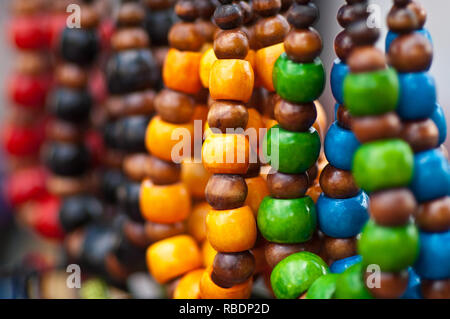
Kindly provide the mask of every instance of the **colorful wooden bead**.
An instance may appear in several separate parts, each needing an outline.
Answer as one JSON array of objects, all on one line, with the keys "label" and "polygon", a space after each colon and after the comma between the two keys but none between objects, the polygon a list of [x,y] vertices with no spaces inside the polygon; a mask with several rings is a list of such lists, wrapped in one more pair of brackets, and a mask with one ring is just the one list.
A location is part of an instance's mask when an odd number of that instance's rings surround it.
[{"label": "colorful wooden bead", "polygon": [[337,260],[330,265],[330,271],[333,273],[339,274],[344,272],[345,270],[353,265],[361,262],[363,258],[359,255],[354,255],[356,256],[352,256],[338,260]]},{"label": "colorful wooden bead", "polygon": [[414,158],[410,147],[403,140],[384,140],[367,143],[363,145],[356,151],[353,162],[352,171],[357,185],[367,192],[371,192],[382,189],[407,186],[411,181],[413,176]]},{"label": "colorful wooden bead", "polygon": [[343,95],[343,88],[344,80],[348,73],[349,73],[349,69],[347,65],[340,60],[336,59],[333,64],[330,77],[332,92],[334,97],[338,104],[343,104],[344,100]]},{"label": "colorful wooden bead", "polygon": [[450,230],[446,230],[448,231],[436,233],[420,232],[420,251],[419,256],[414,266],[414,269],[418,275],[422,278],[437,280],[440,279],[445,279],[450,277],[450,247],[449,243],[450,237]]},{"label": "colorful wooden bead", "polygon": [[201,52],[185,51],[180,51],[172,48],[168,51],[163,69],[163,79],[166,86],[171,89],[189,94],[195,94],[199,92],[202,87],[198,70],[199,70],[200,60],[202,56]]},{"label": "colorful wooden bead", "polygon": [[447,133],[447,126],[444,111],[442,107],[438,104],[437,103],[435,109],[433,112],[430,117],[436,125],[438,129],[439,133],[439,137],[438,144],[440,145],[444,143],[446,139]]},{"label": "colorful wooden bead", "polygon": [[316,279],[310,286],[306,295],[306,299],[332,299],[334,295],[336,288],[336,284],[338,275],[334,273],[330,273]]},{"label": "colorful wooden bead", "polygon": [[291,255],[284,259],[273,269],[270,279],[275,296],[280,299],[292,299],[297,298],[306,291],[307,291],[316,279],[329,273],[328,265],[318,256],[309,252],[300,252]]},{"label": "colorful wooden bead", "polygon": [[335,295],[336,299],[371,299],[373,298],[365,286],[365,282],[363,278],[363,267],[362,263],[358,263],[353,265],[348,268],[337,278]]},{"label": "colorful wooden bead", "polygon": [[177,285],[173,294],[173,299],[200,299],[201,294],[200,293],[200,281],[205,270],[203,269],[199,269],[188,272],[184,275],[180,280]]},{"label": "colorful wooden bead", "polygon": [[306,197],[291,199],[278,199],[270,197],[266,197],[262,202],[259,209],[257,219],[260,232],[268,241],[279,243],[302,243],[310,239],[316,227],[317,219],[315,206],[311,198],[308,196]]},{"label": "colorful wooden bead", "polygon": [[360,144],[356,138],[352,131],[341,128],[335,121],[330,127],[325,138],[324,145],[325,154],[330,164],[335,167],[339,169],[346,170],[351,170],[353,157]]},{"label": "colorful wooden bead", "polygon": [[208,267],[203,273],[202,277],[200,281],[200,290],[202,299],[249,299],[253,282],[252,278],[241,284],[236,285],[230,288],[223,288],[215,284],[211,277],[212,271],[212,267]]},{"label": "colorful wooden bead", "polygon": [[358,250],[363,258],[363,262],[367,265],[374,264],[378,264],[382,271],[391,272],[396,272],[406,268],[414,264],[419,254],[419,234],[417,229],[414,224],[410,223],[403,226],[391,227],[379,226],[373,220],[369,220],[363,229],[360,240],[358,242]]},{"label": "colorful wooden bead", "polygon": [[275,91],[273,83],[273,76],[272,76],[275,63],[284,51],[284,43],[279,43],[274,45],[263,48],[256,51],[255,63],[256,67],[255,69],[258,77],[261,81],[263,85],[267,90],[271,92]]}]

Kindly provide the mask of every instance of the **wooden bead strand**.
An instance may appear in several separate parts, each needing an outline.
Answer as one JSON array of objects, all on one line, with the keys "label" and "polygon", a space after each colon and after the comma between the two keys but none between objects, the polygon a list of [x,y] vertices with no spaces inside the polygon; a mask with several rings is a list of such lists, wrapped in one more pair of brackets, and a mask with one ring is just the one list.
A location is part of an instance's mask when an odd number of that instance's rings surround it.
[{"label": "wooden bead strand", "polygon": [[[390,31],[386,40],[386,47],[389,63],[398,71],[399,85],[401,94],[396,111],[403,123],[401,138],[407,142],[414,152],[414,175],[409,187],[418,203],[418,207],[414,212],[415,221],[419,229],[420,247],[419,256],[413,268],[408,271],[413,281],[419,276],[421,281],[420,290],[417,285],[408,289],[407,294],[416,298],[421,297],[450,299],[450,250],[448,246],[448,239],[450,235],[450,214],[448,161],[438,147],[445,138],[442,128],[438,127],[436,120],[443,111],[436,101],[436,89],[434,79],[428,72],[433,58],[433,50],[430,33],[423,28],[426,20],[426,11],[417,1],[395,1],[388,15],[387,20]],[[415,90],[420,86],[421,90]]]},{"label": "wooden bead strand", "polygon": [[[311,1],[299,1],[288,10],[287,16],[292,28],[285,38],[283,44],[286,51],[279,56],[273,67],[273,84],[279,99],[275,106],[275,119],[279,122],[267,132],[264,143],[266,155],[279,157],[268,160],[272,168],[267,177],[270,196],[265,197],[258,211],[258,226],[262,236],[270,243],[266,246],[265,253],[267,262],[273,269],[271,275],[271,286],[276,298],[299,298],[309,287],[309,283],[315,280],[309,272],[305,271],[305,267],[315,268],[317,276],[327,273],[328,268],[325,262],[319,257],[320,245],[317,233],[317,218],[315,204],[312,198],[307,195],[308,188],[312,185],[318,174],[316,161],[319,157],[321,146],[320,136],[312,126],[316,120],[317,114],[315,101],[322,94],[325,83],[325,71],[319,56],[322,46],[322,41],[319,34],[311,26],[318,18],[318,8]],[[297,89],[301,86],[302,90]]]}]

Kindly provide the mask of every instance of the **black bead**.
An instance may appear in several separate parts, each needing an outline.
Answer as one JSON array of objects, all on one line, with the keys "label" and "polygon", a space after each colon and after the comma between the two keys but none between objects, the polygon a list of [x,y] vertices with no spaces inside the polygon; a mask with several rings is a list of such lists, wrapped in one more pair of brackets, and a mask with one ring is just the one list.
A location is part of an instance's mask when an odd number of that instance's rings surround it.
[{"label": "black bead", "polygon": [[138,50],[128,50],[119,52],[113,55],[107,64],[106,70],[106,74],[109,92],[112,94],[124,94],[146,89],[151,88],[157,83],[158,69],[154,58],[150,50],[146,49],[140,49]]},{"label": "black bead", "polygon": [[90,158],[88,150],[84,145],[80,145],[65,143],[53,142],[53,143],[46,145],[44,149],[44,161],[49,168],[54,174],[62,176],[71,176],[71,177],[83,175],[88,169],[90,162]]},{"label": "black bead", "polygon": [[176,19],[172,9],[168,9],[164,10],[156,10],[158,11],[147,10],[146,15],[144,22],[144,27],[148,34],[152,42],[152,45],[161,46],[168,45],[168,34],[171,27]]},{"label": "black bead", "polygon": [[303,5],[295,4],[290,8],[287,14],[287,19],[290,24],[296,28],[303,29],[307,28],[312,25],[318,20],[319,16],[319,11],[317,7],[314,3],[308,3],[307,5]]},{"label": "black bead", "polygon": [[69,88],[59,87],[54,90],[49,98],[49,112],[61,119],[68,122],[77,123],[84,122],[88,120],[93,101],[91,94],[85,89],[78,90]]},{"label": "black bead", "polygon": [[241,8],[235,4],[225,4],[217,7],[214,13],[213,19],[216,25],[220,28],[225,30],[232,29],[236,28],[242,25],[243,21],[243,16]]},{"label": "black bead", "polygon": [[89,65],[96,59],[100,49],[100,42],[97,34],[95,30],[72,28],[65,28],[62,34],[60,45],[60,54],[63,59],[69,62],[81,65]]},{"label": "black bead", "polygon": [[116,195],[118,203],[126,215],[133,221],[142,223],[144,220],[141,214],[140,207],[140,193],[141,187],[140,183],[135,182],[128,180],[122,182],[116,190]]},{"label": "black bead", "polygon": [[79,195],[75,196],[72,196],[65,199],[64,200],[61,206],[59,215],[61,224],[63,228],[66,232],[70,232],[80,227],[85,225],[90,222],[95,220],[102,216],[103,209],[101,204],[99,200],[93,196],[83,195]]},{"label": "black bead", "polygon": [[146,152],[145,141],[145,137],[148,124],[151,119],[147,116],[131,116],[119,120],[116,122],[113,136],[117,138],[115,145],[120,149],[129,152]]},{"label": "black bead", "polygon": [[119,240],[117,231],[113,229],[107,224],[91,224],[86,229],[81,255],[81,260],[80,260],[84,267],[91,271],[102,274],[106,274],[105,265],[105,259],[113,250],[118,244]]},{"label": "black bead", "polygon": [[119,242],[113,251],[114,255],[116,256],[118,261],[127,268],[127,270],[134,272],[139,271],[143,271],[146,269],[145,264],[145,257],[146,249],[134,245],[127,239],[123,233],[121,233],[119,238]]},{"label": "black bead", "polygon": [[101,181],[101,191],[104,199],[109,203],[113,203],[113,204],[117,202],[117,190],[122,184],[125,180],[125,176],[123,174],[120,170],[107,170],[102,174]]}]

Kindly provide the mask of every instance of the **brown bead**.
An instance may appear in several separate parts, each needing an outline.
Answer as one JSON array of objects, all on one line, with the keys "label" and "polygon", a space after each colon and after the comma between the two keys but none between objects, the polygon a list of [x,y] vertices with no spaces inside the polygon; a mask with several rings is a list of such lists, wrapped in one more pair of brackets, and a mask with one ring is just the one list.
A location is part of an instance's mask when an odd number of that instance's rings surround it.
[{"label": "brown bead", "polygon": [[353,129],[352,128],[352,125],[353,119],[348,110],[344,105],[339,105],[336,116],[338,125],[343,128],[349,130]]},{"label": "brown bead", "polygon": [[370,46],[363,47],[359,47],[355,48],[348,58],[347,63],[352,73],[360,73],[376,71],[385,69],[387,65],[385,55],[382,51],[374,47]]},{"label": "brown bead", "polygon": [[241,10],[243,17],[243,24],[245,25],[249,24],[254,21],[256,15],[253,12],[252,5],[242,0],[238,2],[238,4],[241,9]]},{"label": "brown bead", "polygon": [[240,128],[245,129],[246,125],[247,126],[249,115],[245,105],[237,102],[227,101],[215,101],[211,106],[208,113],[208,124],[210,128],[214,128],[219,129],[222,133],[226,133],[228,129],[236,129]]},{"label": "brown bead", "polygon": [[180,222],[169,224],[156,223],[148,221],[146,221],[145,226],[145,233],[147,238],[150,242],[154,242],[162,240],[185,232],[186,228],[184,223]]},{"label": "brown bead", "polygon": [[155,97],[154,104],[155,108],[162,120],[171,123],[178,123],[176,124],[185,123],[191,121],[194,114],[195,106],[195,102],[193,98],[186,94],[172,90],[168,89],[164,89]]},{"label": "brown bead", "polygon": [[83,247],[84,241],[86,234],[85,229],[77,229],[67,234],[64,241],[64,247],[67,254],[70,258],[74,260],[78,260],[81,256],[83,252]]},{"label": "brown bead", "polygon": [[310,188],[314,183],[318,175],[319,171],[319,167],[317,162],[307,170],[306,173],[308,177],[309,183]]},{"label": "brown bead", "polygon": [[377,28],[370,28],[367,24],[365,19],[356,22],[352,24],[346,29],[348,33],[352,39],[353,43],[358,46],[373,45],[377,42],[381,31]]},{"label": "brown bead", "polygon": [[414,12],[418,20],[419,25],[418,28],[423,28],[424,24],[425,25],[427,17],[427,13],[423,6],[420,3],[416,2],[411,2],[408,4],[408,8]]},{"label": "brown bead", "polygon": [[135,181],[141,181],[147,177],[147,171],[146,169],[147,163],[150,159],[150,155],[145,153],[136,153],[134,154],[130,154],[125,156],[122,166],[123,170],[127,177]]},{"label": "brown bead", "polygon": [[167,9],[173,7],[175,0],[144,0],[145,5],[149,8],[155,10],[160,10]]},{"label": "brown bead", "polygon": [[130,273],[126,268],[126,266],[121,263],[113,252],[111,252],[106,255],[104,263],[106,270],[107,273],[110,277],[119,282],[123,282],[127,279],[130,274]]},{"label": "brown bead", "polygon": [[195,6],[197,10],[199,17],[206,20],[210,20],[215,10],[215,6],[213,2],[210,0],[195,0]]},{"label": "brown bead", "polygon": [[138,247],[141,247],[146,248],[150,243],[149,239],[148,239],[145,231],[145,227],[143,224],[134,222],[130,220],[126,220],[124,224],[123,231],[126,238],[134,245]]},{"label": "brown bead", "polygon": [[56,79],[59,84],[66,87],[75,88],[82,88],[86,86],[88,80],[88,76],[85,70],[74,64],[67,64],[69,63],[58,66],[56,72]]},{"label": "brown bead", "polygon": [[399,189],[391,189],[372,193],[370,197],[369,208],[370,214],[377,224],[385,226],[398,226],[406,224],[417,209],[417,204],[412,192],[405,188]]},{"label": "brown bead", "polygon": [[202,47],[205,41],[204,37],[198,30],[194,23],[182,22],[178,22],[172,26],[169,32],[168,38],[170,46],[179,50],[184,51],[199,51]]},{"label": "brown bead", "polygon": [[99,25],[100,19],[99,15],[95,7],[93,6],[87,5],[86,5],[81,6],[80,14],[81,12],[80,19],[80,26],[84,29],[91,29],[95,28]]},{"label": "brown bead", "polygon": [[283,42],[290,28],[289,24],[283,16],[278,14],[278,15],[259,20],[255,25],[254,30],[256,39],[261,46],[265,47],[269,46]]},{"label": "brown bead", "polygon": [[144,91],[140,91],[118,96],[113,96],[109,97],[105,104],[108,114],[111,118],[115,118],[124,116],[137,115],[149,115],[153,113],[154,109],[154,101],[156,93],[152,90],[146,90]]},{"label": "brown bead", "polygon": [[337,260],[353,256],[357,254],[356,239],[355,237],[349,238],[335,238],[324,236],[323,247],[328,258],[332,260]]},{"label": "brown bead", "polygon": [[166,185],[175,183],[179,181],[181,172],[181,165],[173,163],[162,160],[152,155],[146,162],[146,170],[147,174],[154,184],[161,185]]},{"label": "brown bead", "polygon": [[46,186],[49,192],[54,195],[63,197],[70,196],[82,193],[88,190],[89,186],[88,181],[85,177],[71,177],[52,175],[47,178]]},{"label": "brown bead", "polygon": [[174,9],[175,13],[178,17],[184,21],[191,22],[195,21],[195,20],[198,16],[198,14],[196,6],[194,1],[190,0],[180,0],[182,1],[177,1],[177,2]]},{"label": "brown bead", "polygon": [[[379,277],[379,285],[372,288],[366,285],[371,294],[376,298],[381,299],[396,299],[401,297],[407,289],[409,276],[407,270],[396,273],[380,272]],[[364,272],[364,279],[366,283],[371,283],[376,284],[377,282],[375,280],[371,281],[371,275],[374,276],[373,272]]]},{"label": "brown bead", "polygon": [[363,117],[353,118],[352,123],[352,129],[355,135],[359,142],[364,143],[375,140],[399,137],[401,133],[402,124],[397,114],[392,112],[377,116],[367,116]]},{"label": "brown bead", "polygon": [[281,8],[280,12],[285,12],[291,7],[294,2],[294,0],[281,0]]},{"label": "brown bead", "polygon": [[240,284],[248,280],[253,274],[255,270],[255,259],[252,253],[248,251],[243,252],[229,253],[217,253],[214,259],[213,268],[211,275],[211,279],[218,285],[224,288],[229,288],[235,285]]},{"label": "brown bead", "polygon": [[216,33],[217,27],[209,20],[198,20],[194,23],[198,31],[203,37],[205,42],[212,43],[214,39],[215,31]]},{"label": "brown bead", "polygon": [[140,4],[131,2],[124,2],[121,6],[118,13],[117,22],[120,27],[129,26],[139,26],[144,21],[145,17],[145,12]]},{"label": "brown bead", "polygon": [[394,1],[394,6],[397,7],[402,8],[400,7],[405,7],[412,1],[410,0],[394,0],[393,3]]},{"label": "brown bead", "polygon": [[355,196],[359,193],[359,189],[354,180],[351,171],[347,171],[339,169],[334,167],[329,163],[323,170],[321,174],[319,182],[322,189],[325,195],[331,198],[349,198]]},{"label": "brown bead", "polygon": [[421,290],[422,294],[425,299],[450,299],[450,279],[434,280],[430,280],[422,279],[421,282]]},{"label": "brown bead", "polygon": [[270,268],[274,268],[280,261],[292,254],[303,251],[308,251],[317,254],[319,253],[321,244],[320,239],[316,233],[312,237],[309,241],[303,243],[295,244],[281,244],[277,243],[267,242],[264,249],[265,256],[267,263]]},{"label": "brown bead", "polygon": [[355,22],[359,20],[365,20],[369,17],[369,13],[367,9],[367,4],[358,4],[350,5],[348,4],[343,6],[338,10],[337,17],[337,19],[339,23],[343,28],[347,28],[350,24]]},{"label": "brown bead", "polygon": [[261,16],[266,17],[273,16],[277,14],[280,10],[282,5],[281,0],[253,0],[252,3],[252,7],[254,12]]},{"label": "brown bead", "polygon": [[38,12],[43,9],[43,4],[45,4],[41,1],[19,0],[18,0],[11,2],[10,6],[12,11],[15,15],[25,15],[34,14]]},{"label": "brown bead", "polygon": [[260,174],[261,168],[261,164],[258,160],[255,164],[255,162],[250,162],[248,170],[244,177],[245,179],[249,178],[253,178],[259,176]]},{"label": "brown bead", "polygon": [[242,176],[236,175],[214,174],[209,180],[205,190],[205,194],[206,200],[214,209],[218,210],[235,209],[243,206],[247,197],[248,189],[245,180]]},{"label": "brown bead", "polygon": [[430,232],[442,232],[446,231],[450,229],[450,196],[446,196],[441,198],[420,204],[415,217],[415,221],[419,228],[425,231]]},{"label": "brown bead", "polygon": [[56,119],[52,119],[47,125],[46,128],[46,137],[50,140],[64,142],[73,143],[77,143],[83,140],[84,136],[84,128],[77,125],[72,124],[72,123]]},{"label": "brown bead", "polygon": [[122,165],[124,156],[124,154],[122,151],[110,148],[107,148],[104,153],[102,159],[101,159],[103,164],[107,167],[112,168],[122,169]]},{"label": "brown bead", "polygon": [[234,29],[242,25],[243,21],[243,16],[241,8],[236,4],[226,4],[218,6],[214,13],[213,20],[218,27],[224,30]]},{"label": "brown bead", "polygon": [[290,24],[295,28],[300,29],[306,29],[311,26],[316,22],[319,17],[319,11],[317,7],[314,3],[309,3],[305,5],[297,4],[292,5],[287,14],[287,19]]},{"label": "brown bead", "polygon": [[430,119],[424,120],[407,122],[403,123],[403,127],[401,135],[401,138],[407,142],[415,153],[420,152],[426,150],[432,149],[438,146],[439,138],[439,132],[437,127],[435,123]]},{"label": "brown bead", "polygon": [[336,54],[341,61],[345,62],[353,49],[354,49],[355,45],[355,44],[350,36],[346,30],[344,30],[338,34],[335,39],[334,46],[334,47]]},{"label": "brown bead", "polygon": [[286,37],[284,41],[284,45],[286,53],[290,59],[296,62],[301,63],[309,63],[313,61],[318,56],[319,56],[322,49],[322,41],[320,36],[318,32],[312,28],[307,29],[294,29],[289,32]]},{"label": "brown bead", "polygon": [[114,33],[111,39],[111,45],[113,50],[117,51],[135,49],[145,48],[149,47],[150,43],[149,38],[145,30],[137,27],[132,28],[120,29]]},{"label": "brown bead", "polygon": [[19,53],[16,60],[14,69],[17,73],[31,75],[36,75],[41,74],[47,70],[49,66],[49,59],[45,55],[40,52],[30,51],[24,51]]},{"label": "brown bead", "polygon": [[223,30],[218,33],[215,38],[213,47],[215,55],[219,59],[243,59],[247,56],[249,48],[249,44],[247,36],[245,33],[239,30]]},{"label": "brown bead", "polygon": [[292,103],[281,99],[275,104],[274,114],[275,118],[278,122],[282,128],[291,131],[307,131],[314,123],[317,117],[317,113],[316,108],[314,102],[306,103],[302,104],[298,104]]},{"label": "brown bead", "polygon": [[389,63],[400,72],[418,72],[428,70],[431,65],[433,57],[433,49],[431,44],[427,38],[420,34],[416,33],[412,33],[410,34],[402,35],[396,38],[392,43],[389,49],[388,56]]},{"label": "brown bead", "polygon": [[272,197],[282,199],[291,199],[303,197],[305,195],[309,185],[309,179],[307,173],[299,174],[287,174],[271,171],[267,176],[267,185]]},{"label": "brown bead", "polygon": [[387,24],[390,30],[397,33],[408,33],[413,31],[419,28],[419,21],[414,11],[413,11],[407,7],[402,8],[394,6],[390,11],[387,18]]}]

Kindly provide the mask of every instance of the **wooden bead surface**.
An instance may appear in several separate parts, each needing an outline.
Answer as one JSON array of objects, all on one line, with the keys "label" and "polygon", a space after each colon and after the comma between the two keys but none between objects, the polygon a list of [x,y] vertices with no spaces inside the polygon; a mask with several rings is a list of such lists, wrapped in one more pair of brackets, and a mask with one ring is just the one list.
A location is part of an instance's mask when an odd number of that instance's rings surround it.
[{"label": "wooden bead surface", "polygon": [[181,165],[177,164],[160,159],[155,156],[151,156],[146,162],[146,171],[148,176],[154,184],[161,185],[166,185],[175,183],[180,180]]},{"label": "wooden bead surface", "polygon": [[400,72],[418,72],[427,70],[431,66],[433,55],[433,49],[431,43],[424,36],[417,33],[412,33],[410,34],[402,35],[396,38],[392,43],[389,49],[388,56],[389,63]]},{"label": "wooden bead surface", "polygon": [[218,33],[215,38],[213,48],[214,46],[214,53],[218,59],[243,59],[247,56],[249,48],[249,44],[247,36],[243,31],[237,30],[223,30]]},{"label": "wooden bead surface", "polygon": [[357,139],[362,143],[380,139],[385,139],[399,137],[401,133],[402,128],[402,124],[397,114],[392,112],[391,112],[378,116],[372,116],[353,118],[352,123],[352,129]]},{"label": "wooden bead surface", "polygon": [[429,232],[442,232],[446,231],[450,229],[450,196],[446,196],[431,201],[420,204],[418,209],[415,215],[415,219],[418,226],[421,230]]},{"label": "wooden bead surface", "polygon": [[259,20],[255,25],[255,35],[256,39],[261,46],[264,47],[271,46],[283,42],[288,32],[290,27],[288,22],[283,16],[278,14],[274,16]]},{"label": "wooden bead surface", "polygon": [[267,177],[267,184],[270,193],[272,197],[282,199],[292,199],[302,197],[305,195],[307,190],[309,186],[309,179],[307,173],[299,174],[286,174],[279,172],[270,172]]},{"label": "wooden bead surface", "polygon": [[439,132],[435,123],[430,119],[426,119],[428,120],[405,122],[403,125],[401,136],[401,138],[407,142],[411,147],[415,153],[434,148],[438,146]]},{"label": "wooden bead surface", "polygon": [[195,103],[194,99],[189,95],[172,90],[168,89],[164,89],[155,97],[154,104],[155,108],[162,120],[172,123],[185,123],[190,122],[192,118],[194,113]]},{"label": "wooden bead surface", "polygon": [[170,30],[168,37],[170,46],[181,51],[196,51],[200,50],[203,45],[205,41],[203,35],[199,32],[194,23],[182,22],[174,24]]},{"label": "wooden bead surface", "polygon": [[356,255],[357,253],[356,238],[352,237],[353,238],[334,238],[326,236],[324,238],[323,245],[326,256],[332,260],[337,260]]},{"label": "wooden bead surface", "polygon": [[210,128],[214,128],[219,129],[222,133],[226,133],[227,129],[236,129],[240,128],[245,129],[248,123],[249,115],[247,110],[244,104],[236,102],[228,101],[215,101],[211,106],[208,115],[208,124]]},{"label": "wooden bead surface", "polygon": [[393,226],[398,226],[406,224],[417,208],[417,203],[412,193],[407,189],[388,189],[390,190],[376,192],[371,195],[369,206],[369,212],[378,225]]},{"label": "wooden bead surface", "polygon": [[292,60],[299,63],[309,63],[313,61],[319,55],[322,50],[322,42],[321,38],[319,34],[315,29],[310,28],[308,29],[294,29],[289,32],[286,37],[284,41],[284,45],[286,53],[289,57]]},{"label": "wooden bead surface", "polygon": [[215,210],[232,209],[243,206],[247,196],[248,190],[245,180],[242,176],[236,175],[230,175],[214,174],[209,180],[205,190],[206,200]]},{"label": "wooden bead surface", "polygon": [[314,102],[307,103],[301,104],[297,104],[281,99],[275,104],[274,116],[282,128],[291,131],[306,131],[313,125],[316,120],[317,116],[317,111]]},{"label": "wooden bead surface", "polygon": [[347,63],[352,73],[359,73],[376,71],[386,69],[386,61],[385,54],[380,50],[374,47],[370,46],[366,46],[364,47],[356,47],[349,57]]},{"label": "wooden bead surface", "polygon": [[325,195],[331,198],[349,198],[357,195],[360,190],[356,184],[353,178],[351,171],[347,171],[339,169],[334,167],[329,163],[323,170],[320,176],[320,185]]},{"label": "wooden bead surface", "polygon": [[253,275],[255,268],[255,259],[252,253],[248,251],[232,253],[222,253],[220,252],[215,256],[213,264],[213,270],[210,278],[219,286],[225,288],[229,288],[235,285],[240,284],[248,280]]},{"label": "wooden bead surface", "polygon": [[[408,273],[406,270],[398,273],[381,272],[379,280],[380,287],[368,287],[369,290],[374,297],[380,299],[396,299],[401,297],[407,289],[409,277]],[[371,272],[366,272],[364,275],[364,279],[370,283],[370,275],[374,274]]]}]

